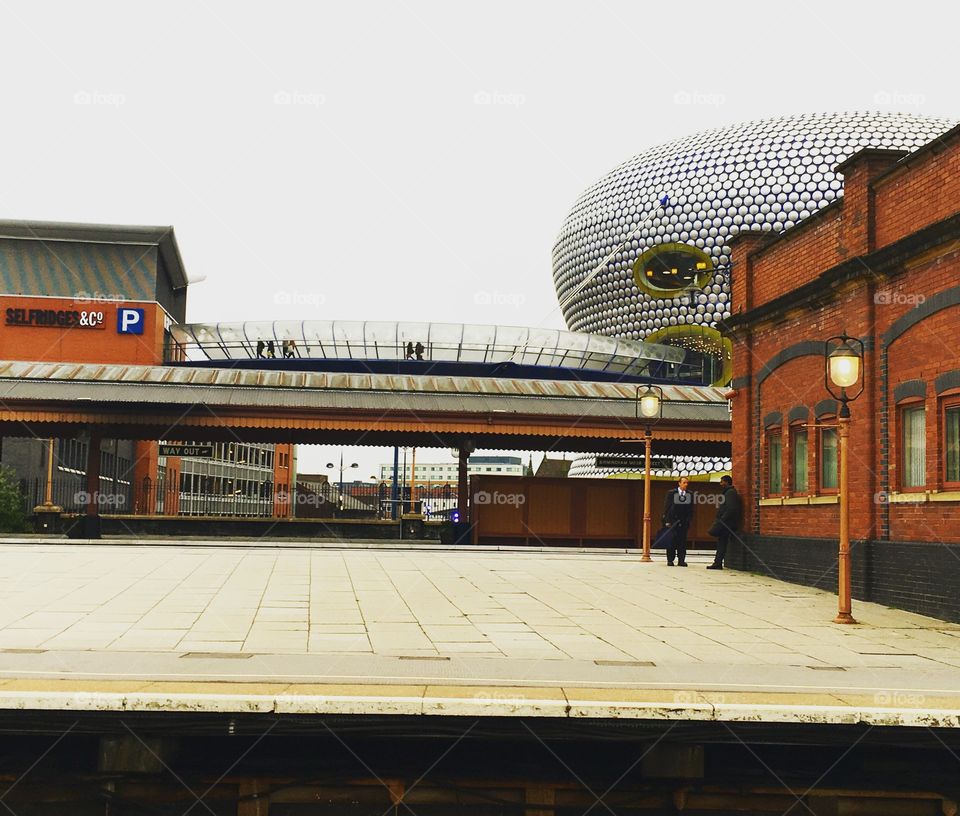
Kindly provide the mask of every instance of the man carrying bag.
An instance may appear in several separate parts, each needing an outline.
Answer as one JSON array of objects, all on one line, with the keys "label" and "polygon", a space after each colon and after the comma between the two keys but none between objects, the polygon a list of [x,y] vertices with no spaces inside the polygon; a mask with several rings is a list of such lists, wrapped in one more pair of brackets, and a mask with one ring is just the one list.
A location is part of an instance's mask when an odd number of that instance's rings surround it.
[{"label": "man carrying bag", "polygon": [[675,555],[677,559],[677,566],[686,567],[686,537],[693,515],[693,497],[689,490],[689,478],[681,477],[678,482],[678,486],[666,494],[662,520],[665,527],[670,529],[670,537],[667,542],[667,564],[673,567]]},{"label": "man carrying bag", "polygon": [[742,508],[742,503],[738,493],[733,485],[732,477],[728,475],[723,475],[720,480],[723,490],[718,506],[714,522],[708,533],[718,538],[716,553],[714,561],[707,569],[723,570],[723,562],[725,558],[730,535],[740,529]]}]

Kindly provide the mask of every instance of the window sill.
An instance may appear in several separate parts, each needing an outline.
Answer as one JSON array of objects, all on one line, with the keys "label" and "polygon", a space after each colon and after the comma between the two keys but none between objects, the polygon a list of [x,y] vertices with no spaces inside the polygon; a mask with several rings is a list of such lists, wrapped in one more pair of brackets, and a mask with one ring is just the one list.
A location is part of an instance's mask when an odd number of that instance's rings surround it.
[{"label": "window sill", "polygon": [[916,491],[914,492],[890,493],[886,494],[886,503],[891,504],[916,504],[928,502],[928,493],[924,491]]},{"label": "window sill", "polygon": [[917,504],[931,502],[960,502],[960,490],[955,490],[951,489],[942,491],[924,491],[893,493],[887,494],[886,499],[887,503],[892,504]]},{"label": "window sill", "polygon": [[809,496],[792,496],[784,498],[783,503],[785,505],[805,505],[809,504]]},{"label": "window sill", "polygon": [[946,490],[939,492],[931,492],[928,497],[928,500],[932,502],[960,502],[960,490]]},{"label": "window sill", "polygon": [[781,506],[785,500],[781,497],[772,497],[770,498],[762,498],[758,501],[760,506]]},{"label": "window sill", "polygon": [[827,494],[810,497],[810,504],[816,504],[820,505],[835,504],[839,504],[839,494]]}]

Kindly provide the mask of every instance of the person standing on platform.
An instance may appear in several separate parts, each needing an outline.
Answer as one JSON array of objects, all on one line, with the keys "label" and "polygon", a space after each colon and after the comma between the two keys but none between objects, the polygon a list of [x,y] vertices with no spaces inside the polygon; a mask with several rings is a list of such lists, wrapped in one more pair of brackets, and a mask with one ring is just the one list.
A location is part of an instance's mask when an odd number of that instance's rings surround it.
[{"label": "person standing on platform", "polygon": [[425,358],[423,356],[425,348],[422,343],[418,341],[415,347],[416,360],[421,361]]},{"label": "person standing on platform", "polygon": [[257,358],[263,358],[264,354],[265,344],[262,339],[257,341],[256,348],[256,354]]},{"label": "person standing on platform", "polygon": [[686,540],[689,527],[693,517],[693,496],[689,489],[689,479],[684,476],[679,479],[677,487],[671,490],[666,494],[662,520],[665,527],[670,528],[671,532],[667,544],[667,564],[672,567],[676,556],[678,566],[686,567]]},{"label": "person standing on platform", "polygon": [[706,569],[722,570],[730,536],[738,531],[741,524],[742,502],[730,476],[725,474],[720,480],[722,487],[722,496],[717,508],[715,519],[709,533],[718,539],[714,562]]}]

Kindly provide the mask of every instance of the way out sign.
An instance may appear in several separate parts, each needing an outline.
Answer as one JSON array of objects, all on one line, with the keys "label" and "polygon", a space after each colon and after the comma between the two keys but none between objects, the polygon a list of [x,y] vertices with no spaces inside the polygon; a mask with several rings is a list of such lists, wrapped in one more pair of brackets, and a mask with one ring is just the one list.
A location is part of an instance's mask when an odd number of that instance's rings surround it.
[{"label": "way out sign", "polygon": [[164,444],[159,445],[159,455],[173,457],[213,457],[213,445]]}]

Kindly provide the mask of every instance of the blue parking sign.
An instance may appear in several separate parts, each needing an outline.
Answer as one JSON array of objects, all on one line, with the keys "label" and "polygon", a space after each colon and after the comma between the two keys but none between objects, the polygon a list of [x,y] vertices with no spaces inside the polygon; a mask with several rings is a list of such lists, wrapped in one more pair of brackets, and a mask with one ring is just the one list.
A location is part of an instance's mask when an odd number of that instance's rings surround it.
[{"label": "blue parking sign", "polygon": [[127,334],[142,335],[144,330],[145,316],[144,309],[134,308],[119,308],[117,313],[118,317],[117,322],[117,332],[121,334]]}]

